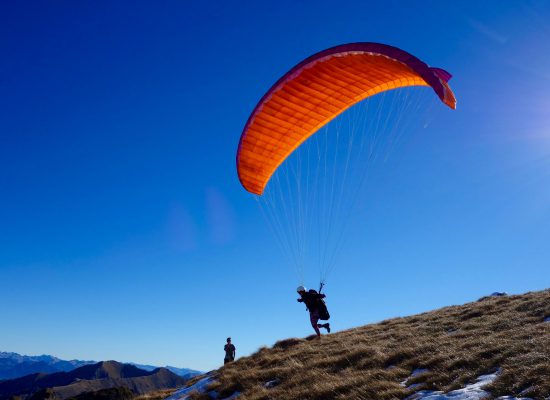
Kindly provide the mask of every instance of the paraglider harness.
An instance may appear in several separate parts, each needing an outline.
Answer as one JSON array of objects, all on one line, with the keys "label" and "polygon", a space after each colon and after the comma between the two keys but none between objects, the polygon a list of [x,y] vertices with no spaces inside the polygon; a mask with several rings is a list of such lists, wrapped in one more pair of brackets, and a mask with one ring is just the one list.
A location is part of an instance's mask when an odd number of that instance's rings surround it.
[{"label": "paraglider harness", "polygon": [[[328,320],[330,319],[330,315],[324,299],[323,300],[322,298],[318,300],[318,306],[319,316],[320,320]],[[324,286],[324,282],[321,282],[320,285],[319,294],[321,294],[321,292]]]},{"label": "paraglider harness", "polygon": [[[318,297],[317,302],[317,307],[319,315],[319,319],[322,320],[328,320],[330,319],[330,315],[324,299]],[[324,286],[324,282],[321,282],[319,291],[317,292],[313,289],[309,289],[309,293],[316,294],[321,294],[321,292]]]}]

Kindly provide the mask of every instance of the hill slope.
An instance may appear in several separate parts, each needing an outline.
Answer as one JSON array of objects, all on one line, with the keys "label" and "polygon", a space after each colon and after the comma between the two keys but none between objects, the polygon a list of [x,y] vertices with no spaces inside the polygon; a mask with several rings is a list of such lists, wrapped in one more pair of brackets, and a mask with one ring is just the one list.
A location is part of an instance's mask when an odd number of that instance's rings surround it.
[{"label": "hill slope", "polygon": [[[263,348],[251,356],[243,358],[220,369],[216,374],[208,390],[216,390],[222,399],[240,391],[239,399],[402,399],[424,390],[436,390],[444,393],[464,387],[482,375],[496,372],[496,378],[484,389],[495,397],[507,395],[536,399],[546,399],[550,392],[550,290],[515,296],[489,297],[461,306],[455,306],[404,318],[397,318],[325,336],[320,339],[289,339],[278,342],[271,348]],[[189,398],[207,398],[207,394],[196,394]]]},{"label": "hill slope", "polygon": [[[195,376],[202,374],[203,372],[196,370],[185,368],[180,368],[166,365],[165,368],[175,374],[188,379]],[[160,368],[158,366],[146,365],[143,364],[129,363],[143,370],[150,371]]]}]

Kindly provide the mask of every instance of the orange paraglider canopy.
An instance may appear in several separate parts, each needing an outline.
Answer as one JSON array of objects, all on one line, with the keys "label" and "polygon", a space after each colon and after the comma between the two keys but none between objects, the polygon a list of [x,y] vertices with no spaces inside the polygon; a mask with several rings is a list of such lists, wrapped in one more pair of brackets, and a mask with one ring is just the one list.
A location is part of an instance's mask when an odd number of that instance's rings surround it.
[{"label": "orange paraglider canopy", "polygon": [[354,43],[334,47],[318,53],[301,62],[287,73],[263,96],[250,116],[242,133],[237,154],[237,167],[239,179],[246,190],[254,194],[261,195],[270,178],[282,162],[311,135],[348,108],[372,95],[396,88],[411,86],[430,86],[444,103],[454,109],[457,101],[447,82],[452,76],[442,69],[432,68],[407,52],[391,46],[374,43]]}]

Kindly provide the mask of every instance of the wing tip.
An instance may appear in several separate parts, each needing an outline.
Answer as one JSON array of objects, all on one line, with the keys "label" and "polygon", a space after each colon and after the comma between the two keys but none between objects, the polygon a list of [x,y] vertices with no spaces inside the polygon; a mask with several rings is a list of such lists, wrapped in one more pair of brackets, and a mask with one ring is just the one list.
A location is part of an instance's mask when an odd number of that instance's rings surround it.
[{"label": "wing tip", "polygon": [[452,74],[445,70],[440,68],[430,67],[430,71],[439,79],[444,88],[444,92],[442,97],[442,101],[448,106],[455,111],[457,102],[455,96],[452,90],[448,84],[449,80],[452,78]]},{"label": "wing tip", "polygon": [[430,70],[440,79],[445,82],[447,82],[452,78],[452,74],[445,70],[440,68],[430,67]]}]

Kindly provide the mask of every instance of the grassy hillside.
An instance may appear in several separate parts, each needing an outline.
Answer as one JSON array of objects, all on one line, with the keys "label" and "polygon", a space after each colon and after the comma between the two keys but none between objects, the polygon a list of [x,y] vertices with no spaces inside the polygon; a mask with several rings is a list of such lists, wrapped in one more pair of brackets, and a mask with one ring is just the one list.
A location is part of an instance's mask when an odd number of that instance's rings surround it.
[{"label": "grassy hillside", "polygon": [[[497,379],[487,388],[494,396],[511,395],[541,399],[550,396],[550,322],[544,322],[550,315],[550,290],[515,296],[490,297],[461,306],[453,306],[405,318],[397,318],[325,336],[320,339],[289,339],[278,342],[271,348],[263,348],[251,356],[243,358],[220,369],[215,382],[210,388],[219,392],[222,398],[241,391],[240,400],[251,399],[402,399],[417,391],[426,389],[448,391],[463,387],[479,376],[500,369]],[[264,387],[268,381],[276,381],[272,388]],[[205,394],[196,394],[194,399],[207,398]],[[412,372],[419,369],[426,370],[411,377]]]}]

